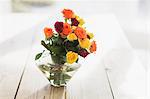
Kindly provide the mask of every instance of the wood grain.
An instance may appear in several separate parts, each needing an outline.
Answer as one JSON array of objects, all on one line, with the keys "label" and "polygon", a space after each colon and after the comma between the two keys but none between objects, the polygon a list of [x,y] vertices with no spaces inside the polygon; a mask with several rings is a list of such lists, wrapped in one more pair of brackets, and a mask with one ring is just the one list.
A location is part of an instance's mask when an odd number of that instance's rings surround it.
[{"label": "wood grain", "polygon": [[50,90],[50,99],[66,99],[66,92],[65,87],[55,88],[56,87],[51,87]]},{"label": "wood grain", "polygon": [[[17,51],[19,52],[15,53],[11,53],[8,55],[7,55],[0,59],[0,99],[13,99],[16,93],[16,92],[20,79],[21,76],[25,65],[25,61],[27,56],[27,53]],[[20,58],[23,60],[18,59]],[[17,61],[20,60],[19,62]],[[12,58],[13,57],[15,58]]]},{"label": "wood grain", "polygon": [[57,88],[52,86],[50,86],[50,84],[46,86],[40,90],[36,92],[30,96],[25,99],[66,99],[66,97],[65,94],[66,96],[65,92],[66,92],[64,87]]},{"label": "wood grain", "polygon": [[[33,37],[32,30],[29,30],[29,31],[25,31],[25,33],[30,31],[31,33],[32,34],[26,34],[23,36],[19,35],[21,34],[16,35],[12,38],[11,38],[0,44],[0,99],[13,99],[15,96],[17,92],[18,87],[21,80],[21,77],[24,70],[25,64],[26,66],[27,59],[29,55],[30,49],[31,51],[32,37]],[[26,42],[21,42],[24,40],[26,40]],[[25,39],[28,38],[28,40]]]},{"label": "wood grain", "polygon": [[[103,42],[103,46],[102,44],[103,50],[103,56],[104,65],[107,69],[108,78],[110,82],[111,88],[113,92],[114,96],[115,99],[144,99],[145,96],[146,98],[146,72],[144,68],[139,59],[134,51],[134,50],[128,41],[128,40],[124,34],[123,30],[122,30],[120,25],[117,20],[115,16],[113,16],[106,19],[108,20],[100,20],[104,18],[101,17],[101,19],[97,21],[94,21],[94,19],[98,19],[98,17],[92,18],[91,19],[92,22],[95,22],[92,24],[98,24],[100,25],[98,26],[100,27],[94,27],[95,31],[100,32],[96,37],[102,40]],[[101,27],[106,27],[106,28],[100,29],[98,28]],[[101,22],[104,24],[100,24],[99,23]],[[110,29],[106,29],[107,27]]]}]

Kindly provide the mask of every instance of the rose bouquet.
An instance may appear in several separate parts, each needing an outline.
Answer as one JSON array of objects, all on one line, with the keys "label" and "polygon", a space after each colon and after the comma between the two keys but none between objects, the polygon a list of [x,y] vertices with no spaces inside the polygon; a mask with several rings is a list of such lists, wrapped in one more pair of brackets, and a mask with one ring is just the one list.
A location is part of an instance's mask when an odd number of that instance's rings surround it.
[{"label": "rose bouquet", "polygon": [[[69,81],[72,76],[71,73],[78,69],[79,66],[78,63],[79,58],[82,57],[84,58],[91,53],[95,52],[96,50],[96,43],[93,39],[94,36],[93,33],[88,32],[84,26],[84,20],[75,14],[72,10],[68,9],[64,9],[62,12],[64,18],[64,22],[57,21],[54,25],[55,31],[51,28],[50,27],[46,27],[44,28],[45,40],[42,40],[41,43],[48,52],[51,57],[51,60],[53,61],[49,61],[49,63],[42,65],[39,66],[39,67],[49,80],[52,85],[57,87],[66,85],[67,81]],[[37,60],[41,58],[41,56],[45,53],[45,49],[43,52],[36,55],[35,60]]]}]

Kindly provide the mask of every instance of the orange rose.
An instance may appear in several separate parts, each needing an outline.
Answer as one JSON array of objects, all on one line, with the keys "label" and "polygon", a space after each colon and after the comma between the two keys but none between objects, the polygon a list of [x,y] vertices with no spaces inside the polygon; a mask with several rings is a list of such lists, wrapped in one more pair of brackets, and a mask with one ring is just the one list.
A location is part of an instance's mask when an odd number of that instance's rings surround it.
[{"label": "orange rose", "polygon": [[74,30],[76,31],[74,31],[78,38],[82,39],[87,38],[87,36],[86,32],[83,28],[79,27],[78,27]]},{"label": "orange rose", "polygon": [[66,36],[70,34],[72,31],[71,27],[68,23],[64,23],[63,25],[63,29],[62,34]]},{"label": "orange rose", "polygon": [[68,9],[64,9],[62,12],[65,18],[70,19],[68,18],[73,18],[74,16],[74,12],[72,10]]},{"label": "orange rose", "polygon": [[95,41],[94,40],[91,44],[90,51],[92,53],[96,51],[97,50],[97,46]]},{"label": "orange rose", "polygon": [[45,26],[44,31],[45,36],[47,39],[52,37],[53,35],[53,30],[50,28],[46,27]]}]

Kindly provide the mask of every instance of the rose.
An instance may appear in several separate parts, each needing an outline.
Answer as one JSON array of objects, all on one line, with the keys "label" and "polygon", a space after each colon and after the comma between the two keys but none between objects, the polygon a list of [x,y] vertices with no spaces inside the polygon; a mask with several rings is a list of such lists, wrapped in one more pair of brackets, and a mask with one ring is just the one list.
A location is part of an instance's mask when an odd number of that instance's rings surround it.
[{"label": "rose", "polygon": [[74,12],[72,10],[68,9],[64,9],[62,12],[65,18],[69,19],[70,18],[74,18]]},{"label": "rose", "polygon": [[74,31],[74,32],[77,36],[78,38],[82,39],[87,38],[87,36],[86,32],[83,28],[79,27],[77,27]]},{"label": "rose", "polygon": [[44,31],[45,36],[47,39],[52,37],[53,35],[53,30],[50,28],[46,27],[45,26]]},{"label": "rose", "polygon": [[79,22],[76,18],[71,18],[71,25],[74,26],[78,26]]},{"label": "rose", "polygon": [[89,48],[91,44],[89,39],[87,38],[83,39],[78,39],[80,47],[83,48]]},{"label": "rose", "polygon": [[90,49],[91,54],[92,53],[96,51],[97,50],[97,46],[95,41],[94,40],[91,44]]},{"label": "rose", "polygon": [[67,37],[68,40],[71,41],[77,40],[77,36],[73,33],[70,33]]},{"label": "rose", "polygon": [[79,49],[78,54],[83,57],[85,58],[89,53],[86,49]]},{"label": "rose", "polygon": [[77,61],[78,57],[78,54],[74,52],[70,51],[68,53],[67,51],[66,57],[67,63],[71,64]]},{"label": "rose", "polygon": [[57,21],[54,26],[56,31],[56,32],[61,33],[63,30],[63,22],[59,22]]},{"label": "rose", "polygon": [[63,29],[62,34],[65,36],[69,35],[72,31],[71,27],[68,23],[64,23],[63,25]]}]

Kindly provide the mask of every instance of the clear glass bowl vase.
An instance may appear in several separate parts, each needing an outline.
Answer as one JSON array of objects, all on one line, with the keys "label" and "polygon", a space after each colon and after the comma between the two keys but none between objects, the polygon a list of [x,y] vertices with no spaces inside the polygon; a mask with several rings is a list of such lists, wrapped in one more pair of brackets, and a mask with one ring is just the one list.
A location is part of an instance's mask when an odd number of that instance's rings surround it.
[{"label": "clear glass bowl vase", "polygon": [[57,64],[53,64],[47,63],[48,64],[43,64],[38,66],[39,68],[44,74],[50,82],[52,86],[57,87],[59,87],[66,86],[68,81],[72,78],[73,74],[77,71],[80,66],[81,65],[77,63],[71,64],[65,64],[61,65]]}]

